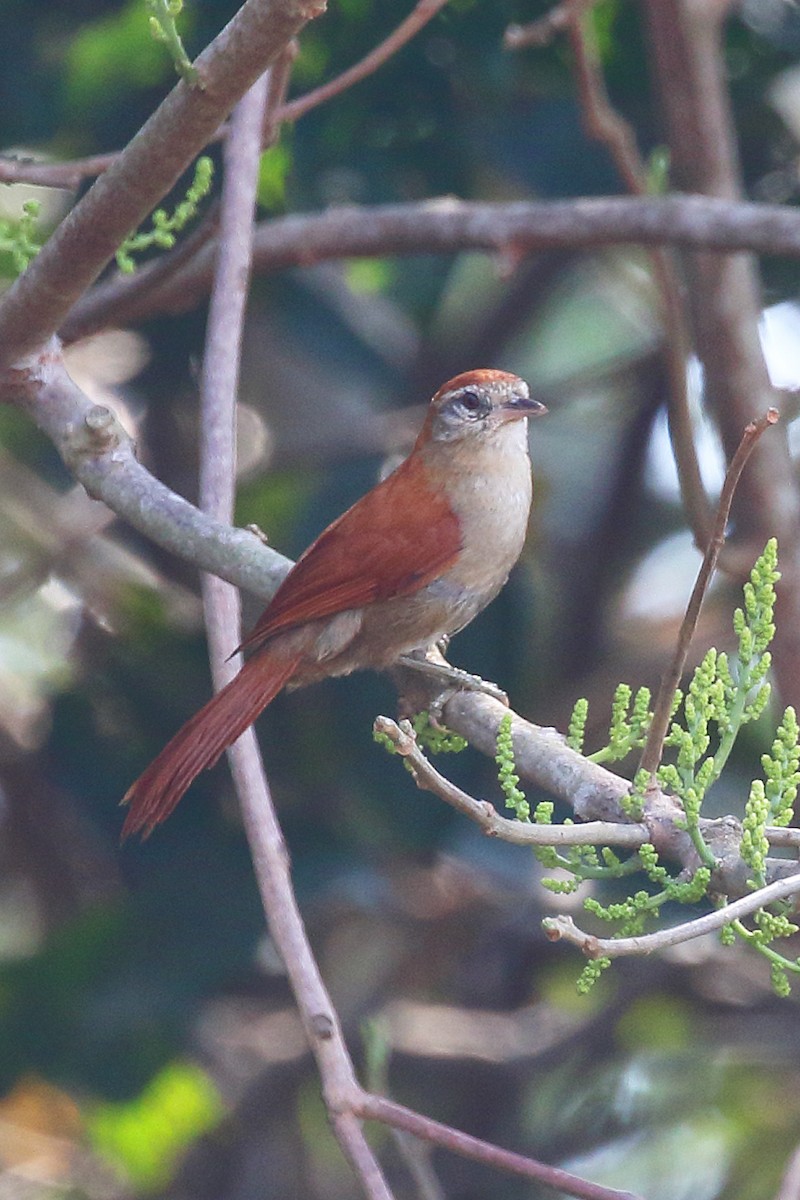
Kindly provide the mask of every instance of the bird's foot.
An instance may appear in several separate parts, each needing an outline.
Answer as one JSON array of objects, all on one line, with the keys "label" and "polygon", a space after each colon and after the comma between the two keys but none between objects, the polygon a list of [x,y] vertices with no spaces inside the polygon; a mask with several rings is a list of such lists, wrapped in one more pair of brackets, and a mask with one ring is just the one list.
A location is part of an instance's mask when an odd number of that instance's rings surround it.
[{"label": "bird's foot", "polygon": [[446,701],[453,692],[460,690],[479,691],[491,696],[508,707],[509,699],[506,693],[496,685],[464,670],[453,666],[442,659],[433,659],[427,655],[411,653],[400,657],[397,661],[398,666],[406,667],[438,680],[449,686],[436,698],[436,702],[428,708],[432,716],[440,715]]}]

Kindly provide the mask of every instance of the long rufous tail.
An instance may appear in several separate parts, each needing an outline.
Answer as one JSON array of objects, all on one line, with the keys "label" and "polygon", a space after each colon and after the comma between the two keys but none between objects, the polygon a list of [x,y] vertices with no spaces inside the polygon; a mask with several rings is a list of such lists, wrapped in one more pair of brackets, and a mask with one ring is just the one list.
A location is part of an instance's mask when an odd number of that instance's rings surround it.
[{"label": "long rufous tail", "polygon": [[136,832],[146,837],[171,814],[186,790],[201,771],[214,765],[222,754],[254,721],[296,671],[301,655],[284,657],[274,652],[263,651],[247,661],[235,678],[220,691],[184,725],[129,789],[121,803],[130,805],[122,830],[122,840]]}]

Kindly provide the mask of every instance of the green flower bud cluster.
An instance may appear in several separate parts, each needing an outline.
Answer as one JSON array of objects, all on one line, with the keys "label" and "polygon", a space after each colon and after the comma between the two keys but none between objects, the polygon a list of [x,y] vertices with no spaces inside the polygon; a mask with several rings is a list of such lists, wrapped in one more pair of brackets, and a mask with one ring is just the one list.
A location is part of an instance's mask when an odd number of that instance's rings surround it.
[{"label": "green flower bud cluster", "polygon": [[183,0],[145,0],[150,11],[149,24],[151,34],[155,40],[161,42],[167,47],[178,74],[190,84],[197,83],[199,76],[197,70],[193,66],[187,54],[177,28],[176,20],[183,10]]},{"label": "green flower bud cluster", "polygon": [[154,246],[164,250],[171,249],[176,243],[176,235],[184,229],[187,224],[197,216],[201,202],[209,192],[212,184],[214,167],[212,160],[205,155],[196,162],[193,180],[183,201],[178,204],[171,216],[163,209],[156,210],[152,216],[152,229],[133,234],[126,238],[116,253],[117,264],[121,272],[128,274],[135,272],[135,264],[131,254],[140,253]]},{"label": "green flower bud cluster", "polygon": [[40,204],[34,200],[27,200],[22,207],[22,215],[17,219],[5,218],[0,219],[0,255],[6,254],[10,256],[14,273],[18,275],[24,272],[32,259],[39,251],[41,244],[37,223],[40,213]]}]

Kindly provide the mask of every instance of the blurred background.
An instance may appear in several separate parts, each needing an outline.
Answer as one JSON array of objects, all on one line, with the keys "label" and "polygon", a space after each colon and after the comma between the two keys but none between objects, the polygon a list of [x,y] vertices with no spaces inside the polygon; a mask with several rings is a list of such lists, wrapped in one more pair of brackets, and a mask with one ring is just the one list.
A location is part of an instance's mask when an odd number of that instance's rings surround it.
[{"label": "blurred background", "polygon": [[[330,1133],[280,961],[268,939],[226,768],[204,776],[171,821],[144,845],[119,846],[120,795],[210,690],[195,571],[149,544],[74,486],[50,444],[16,411],[0,408],[0,1197],[191,1197],[338,1200],[356,1192]],[[539,920],[570,902],[544,893],[529,854],[490,840],[424,792],[371,739],[373,716],[394,710],[389,681],[365,674],[278,699],[258,727],[312,941],[366,1081],[440,1120],[654,1199],[771,1198],[800,1136],[800,995],[777,1001],[763,960],[704,941],[649,961],[616,965],[588,997],[577,997],[578,952],[545,942]],[[256,522],[291,557],[374,482],[386,460],[407,450],[431,391],[457,371],[490,365],[521,373],[551,412],[531,429],[536,498],[526,554],[499,600],[451,646],[451,661],[498,682],[525,717],[562,728],[578,695],[590,698],[590,748],[601,743],[615,684],[658,684],[699,562],[681,505],[664,415],[667,390],[658,299],[647,255],[634,247],[542,253],[520,262],[473,254],[328,263],[254,280],[241,385],[239,523]],[[506,26],[547,12],[536,0],[455,0],[377,74],[299,121],[263,159],[261,219],[348,203],[402,202],[446,194],[475,199],[560,198],[622,191],[607,150],[585,139],[565,42],[509,54],[501,44]],[[142,0],[4,0],[0,7],[0,146],[4,151],[64,160],[124,146],[172,84],[172,64],[149,32]],[[143,462],[190,500],[196,490],[196,378],[206,315],[201,307],[81,341],[69,350],[72,374],[92,396],[111,404],[137,438]],[[778,0],[734,4],[724,51],[747,197],[794,203],[800,190],[800,6]],[[602,0],[593,17],[607,86],[657,176],[664,134],[652,91],[639,4]],[[290,94],[301,93],[351,65],[390,32],[411,6],[340,0],[303,34]],[[536,1187],[374,1131],[398,1197],[537,1197]],[[797,262],[764,261],[761,337],[795,452],[800,322]],[[740,812],[776,719],[773,711],[748,732],[714,798],[715,812]],[[691,655],[729,647],[740,582],[721,579],[714,587]],[[712,496],[725,468],[718,436],[704,412],[702,371],[686,363],[702,474]],[[224,0],[189,0],[181,27],[195,55],[236,10]],[[13,218],[34,194],[51,226],[71,205],[74,191],[0,185],[0,217]],[[469,750],[438,765],[472,793],[501,803],[493,764]]]}]

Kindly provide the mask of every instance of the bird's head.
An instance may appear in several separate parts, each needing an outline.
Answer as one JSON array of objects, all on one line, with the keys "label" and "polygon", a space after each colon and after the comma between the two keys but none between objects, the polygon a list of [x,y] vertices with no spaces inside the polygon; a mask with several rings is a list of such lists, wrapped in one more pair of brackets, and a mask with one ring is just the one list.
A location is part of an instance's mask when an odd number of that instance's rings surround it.
[{"label": "bird's head", "polygon": [[528,385],[516,375],[498,370],[480,369],[463,373],[450,380],[439,389],[432,399],[422,435],[424,439],[436,442],[450,442],[481,437],[498,430],[503,425],[547,412],[545,405],[530,397]]}]

